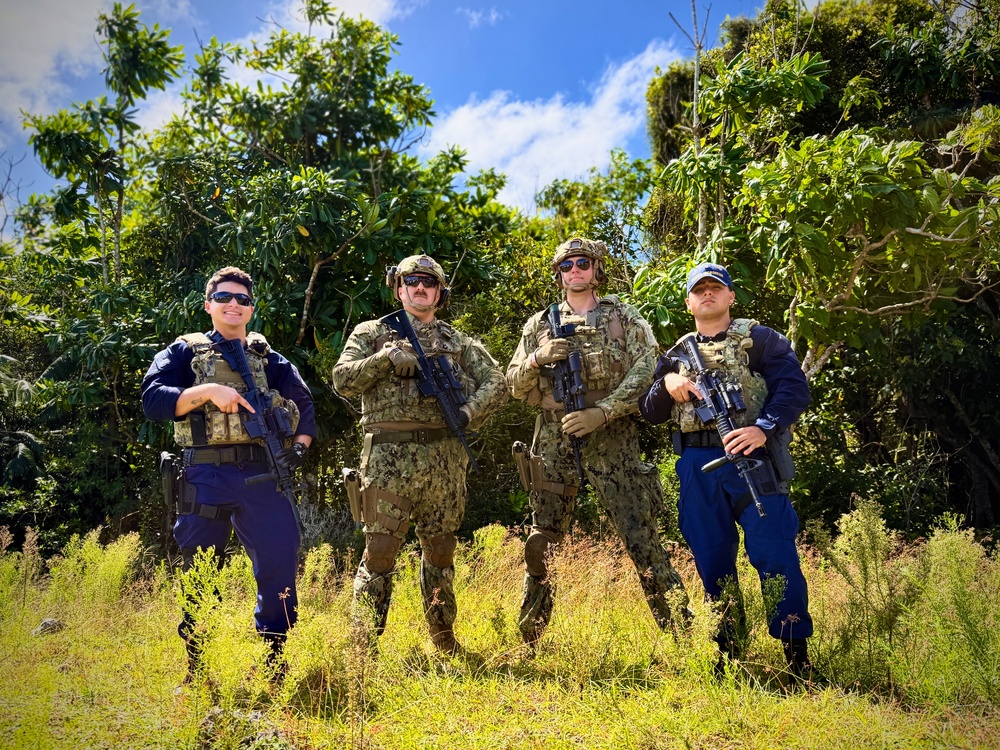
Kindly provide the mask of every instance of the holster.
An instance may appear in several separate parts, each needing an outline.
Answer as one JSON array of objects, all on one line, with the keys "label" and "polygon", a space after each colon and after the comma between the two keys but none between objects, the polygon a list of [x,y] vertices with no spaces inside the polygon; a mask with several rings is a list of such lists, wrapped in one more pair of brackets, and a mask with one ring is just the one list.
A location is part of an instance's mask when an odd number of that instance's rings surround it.
[{"label": "holster", "polygon": [[167,451],[162,451],[160,455],[160,470],[163,490],[164,502],[169,512],[176,513],[178,498],[178,482],[181,465],[180,457]]},{"label": "holster", "polygon": [[342,470],[343,481],[347,494],[352,517],[355,522],[364,522],[363,503],[364,494],[361,484],[361,477],[360,472],[352,468],[344,467]]},{"label": "holster", "polygon": [[529,493],[532,491],[532,485],[530,461],[530,453],[527,446],[521,441],[515,441],[512,446],[512,453],[518,472],[521,484],[525,491]]},{"label": "holster", "polygon": [[[409,515],[412,503],[407,499],[372,485],[365,489],[362,485],[363,481],[361,472],[345,466],[342,470],[342,475],[354,521],[369,524],[380,524],[394,534],[405,536],[409,526]],[[386,515],[378,510],[379,499],[400,510],[403,516],[402,520]]]},{"label": "holster", "polygon": [[792,438],[792,433],[790,429],[785,429],[774,433],[766,442],[765,446],[772,463],[777,480],[781,489],[779,491],[783,494],[788,494],[790,481],[796,475],[794,461],[790,452],[790,445]]},{"label": "holster", "polygon": [[527,445],[520,441],[516,441],[512,447],[512,452],[522,485],[527,492],[538,491],[545,491],[565,497],[575,497],[580,489],[577,485],[559,483],[546,480],[544,476],[544,463],[541,457],[532,455]]}]

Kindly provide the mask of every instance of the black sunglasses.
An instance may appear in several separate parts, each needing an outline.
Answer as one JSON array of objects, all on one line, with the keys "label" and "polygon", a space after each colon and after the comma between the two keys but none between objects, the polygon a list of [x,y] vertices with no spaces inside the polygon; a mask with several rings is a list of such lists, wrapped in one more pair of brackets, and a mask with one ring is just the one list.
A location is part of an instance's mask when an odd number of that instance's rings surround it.
[{"label": "black sunglasses", "polygon": [[438,288],[440,281],[435,277],[426,276],[420,275],[411,275],[403,278],[403,283],[407,286],[415,286],[418,284],[423,284],[425,288]]},{"label": "black sunglasses", "polygon": [[[576,258],[575,265],[580,269],[586,271],[591,267],[592,263],[591,259],[587,258]],[[566,273],[572,270],[575,261],[567,259],[558,264],[558,268],[560,272]]]},{"label": "black sunglasses", "polygon": [[242,307],[252,306],[254,300],[249,295],[242,293],[235,293],[218,291],[209,295],[209,300],[222,304],[227,304],[234,299]]}]

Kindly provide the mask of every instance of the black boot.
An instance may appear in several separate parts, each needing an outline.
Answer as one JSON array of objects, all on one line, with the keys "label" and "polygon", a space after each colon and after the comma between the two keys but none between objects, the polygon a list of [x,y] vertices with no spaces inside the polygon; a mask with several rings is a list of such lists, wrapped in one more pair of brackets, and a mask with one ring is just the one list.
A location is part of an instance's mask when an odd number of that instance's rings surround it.
[{"label": "black boot", "polygon": [[782,642],[783,649],[789,673],[802,682],[820,685],[827,685],[827,681],[816,669],[809,659],[807,642],[805,638]]},{"label": "black boot", "polygon": [[272,682],[280,682],[285,676],[288,669],[288,665],[283,654],[286,638],[286,633],[265,632],[260,634],[268,646],[268,652],[266,656],[266,664],[271,672],[271,678]]}]

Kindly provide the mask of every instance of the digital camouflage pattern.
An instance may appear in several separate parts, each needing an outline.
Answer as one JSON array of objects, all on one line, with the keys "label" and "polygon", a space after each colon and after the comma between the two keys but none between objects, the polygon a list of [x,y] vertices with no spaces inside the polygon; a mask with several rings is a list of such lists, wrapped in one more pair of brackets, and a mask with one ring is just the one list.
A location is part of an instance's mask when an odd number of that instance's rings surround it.
[{"label": "digital camouflage pattern", "polygon": [[[610,421],[638,413],[638,400],[652,379],[657,357],[657,346],[650,326],[635,308],[610,295],[599,300],[597,307],[584,318],[576,315],[564,300],[560,306],[561,323],[577,323],[577,333],[567,339],[571,352],[580,351],[588,393],[586,397],[587,406],[599,406]],[[541,370],[533,367],[529,361],[530,355],[550,338],[550,330],[545,318],[546,310],[532,316],[524,326],[521,340],[506,373],[507,382],[513,397],[548,411],[562,408],[551,397],[551,384],[548,378],[541,377]]]},{"label": "digital camouflage pattern", "polygon": [[[673,612],[686,610],[687,598],[682,581],[657,535],[656,515],[664,502],[656,467],[641,462],[636,425],[628,418],[638,412],[638,399],[651,381],[658,351],[650,326],[634,308],[609,295],[584,320],[576,316],[564,301],[560,307],[562,323],[578,323],[577,334],[568,338],[570,351],[581,351],[588,394],[587,404],[601,408],[607,416],[607,424],[586,436],[581,456],[585,476],[622,540],[636,568],[646,599],[660,628],[674,625]],[[539,406],[550,416],[538,419],[531,452],[543,460],[545,480],[561,484],[576,485],[576,466],[569,437],[560,429],[561,406],[551,399],[551,388],[541,369],[530,366],[529,356],[551,336],[543,312],[530,317],[505,377],[514,397]],[[531,644],[540,636],[551,616],[554,590],[551,578],[526,574],[520,620],[521,635]],[[575,498],[546,491],[532,491],[533,527],[561,539],[571,525]]]},{"label": "digital camouflage pattern", "polygon": [[[456,438],[448,438],[424,445],[409,443],[385,443],[372,446],[369,455],[362,457],[362,488],[372,485],[409,500],[412,504],[409,516],[418,538],[425,539],[457,531],[464,517],[466,494],[466,478],[469,459],[461,443]],[[405,526],[397,533],[380,524],[366,523],[365,532],[390,534],[402,539],[407,535]],[[400,509],[380,499],[378,510],[389,517],[405,520]]]},{"label": "digital camouflage pattern", "polygon": [[[662,628],[672,625],[672,612],[687,605],[682,582],[658,536],[656,518],[664,503],[657,468],[638,459],[640,452],[637,429],[629,419],[611,422],[587,436],[581,455],[585,476],[622,541],[639,575],[641,585],[657,624]],[[557,423],[543,423],[537,428],[531,452],[543,459],[545,480],[565,484],[576,484],[576,467],[569,439]],[[532,526],[560,537],[568,531],[572,521],[575,498],[544,491],[531,492]],[[543,590],[551,583],[527,574],[521,614],[522,633],[528,631],[537,637],[536,629],[547,624],[551,612],[552,596]]]},{"label": "digital camouflage pattern", "polygon": [[420,586],[425,617],[429,625],[452,629],[457,617],[457,604],[454,592],[454,567],[439,568],[429,563],[426,559],[422,559],[420,569]]},{"label": "digital camouflage pattern", "polygon": [[[465,512],[468,455],[458,439],[449,437],[422,445],[412,442],[374,444],[365,450],[361,462],[362,488],[377,487],[411,501],[409,517],[421,542],[456,532]],[[421,395],[415,378],[397,377],[383,345],[400,340],[394,330],[376,320],[360,324],[352,333],[333,371],[334,386],[343,396],[362,398],[361,424],[366,428],[396,431],[444,428],[444,420],[436,398]],[[472,416],[468,429],[473,431],[506,402],[508,395],[502,371],[483,345],[440,320],[423,323],[410,316],[411,323],[428,358],[445,355],[462,387]],[[450,631],[456,617],[457,606],[453,588],[454,566],[440,568],[433,565],[422,555],[420,583],[426,618],[432,629],[444,627]],[[392,571],[373,575],[362,562],[354,581],[355,599],[373,606],[377,628],[384,627],[392,590]],[[407,533],[406,525],[394,531],[377,522],[365,522],[365,534],[392,535],[401,542]],[[397,520],[404,520],[403,510],[379,498],[378,511]]]},{"label": "digital camouflage pattern", "polygon": [[[362,397],[362,426],[386,422],[410,421],[430,425],[445,426],[436,398],[421,395],[416,378],[401,378],[395,374],[388,357],[382,350],[384,343],[401,341],[399,335],[385,324],[375,320],[360,324],[352,333],[333,371],[333,384],[337,391],[347,397]],[[487,416],[501,407],[508,397],[503,375],[494,359],[480,343],[441,321],[423,323],[410,316],[411,323],[427,356],[446,355],[461,385],[473,418],[468,429],[475,430]]]},{"label": "digital camouflage pattern", "polygon": [[[195,375],[194,386],[206,383],[217,383],[228,385],[243,394],[248,390],[241,376],[231,368],[205,333],[195,333],[178,337],[193,350],[192,369]],[[223,413],[213,402],[209,401],[199,410],[205,414],[205,430],[208,445],[261,442],[250,437],[243,426],[240,413]],[[246,353],[254,383],[261,389],[268,390],[265,371],[266,359],[271,349],[264,336],[255,332],[247,334]],[[190,415],[173,423],[175,442],[182,447],[191,447],[199,445],[193,435]],[[299,408],[292,400],[283,398],[276,390],[270,390],[273,406],[288,410],[293,431],[299,423]]]},{"label": "digital camouflage pattern", "polygon": [[[738,385],[746,407],[745,412],[735,415],[734,421],[737,428],[755,424],[767,395],[767,387],[762,375],[749,371],[747,350],[754,345],[749,333],[758,321],[747,319],[735,319],[731,321],[725,340],[720,341],[700,342],[697,345],[706,367],[716,371],[723,382]],[[692,432],[704,430],[706,426],[696,414],[694,401],[674,403],[672,416],[682,432]],[[694,381],[696,375],[689,371],[684,363],[680,361],[678,373]]]}]

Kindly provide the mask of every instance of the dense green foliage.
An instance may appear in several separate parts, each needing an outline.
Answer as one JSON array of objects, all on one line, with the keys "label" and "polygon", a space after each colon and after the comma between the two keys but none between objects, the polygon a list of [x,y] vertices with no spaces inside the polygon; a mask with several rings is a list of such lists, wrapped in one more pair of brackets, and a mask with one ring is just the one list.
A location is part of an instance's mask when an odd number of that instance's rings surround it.
[{"label": "dense green foliage", "polygon": [[[995,48],[1000,34],[995,0],[947,4],[831,0],[807,15],[793,3],[770,2],[758,18],[727,21],[724,44],[700,58],[698,125],[692,128],[693,64],[679,62],[649,83],[649,125],[654,159],[637,161],[615,150],[607,170],[547,185],[537,197],[540,215],[528,218],[495,200],[505,178],[492,170],[468,176],[458,147],[421,162],[408,148],[434,121],[430,92],[392,65],[398,40],[372,23],[340,17],[322,0],[304,0],[305,34],[276,29],[267,39],[239,46],[210,41],[191,59],[170,44],[168,31],[144,27],[135,9],[118,6],[97,20],[109,95],[26,121],[37,157],[64,184],[50,194],[33,196],[17,214],[17,241],[0,246],[0,467],[0,520],[21,534],[31,525],[48,551],[102,523],[166,543],[154,457],[172,442],[168,427],[143,420],[138,401],[138,384],[154,352],[180,334],[207,326],[199,300],[207,275],[224,264],[242,265],[256,277],[259,302],[252,326],[299,366],[316,396],[321,436],[307,464],[309,543],[354,541],[338,480],[338,467],[357,461],[356,409],[329,388],[329,372],[354,324],[393,309],[382,269],[416,250],[434,254],[452,277],[453,305],[444,315],[484,341],[502,366],[510,359],[526,316],[557,298],[547,266],[553,247],[572,233],[601,237],[612,250],[609,290],[640,306],[665,345],[691,326],[680,294],[686,269],[706,256],[727,262],[739,284],[736,312],[788,332],[811,380],[814,400],[798,429],[795,497],[801,516],[831,524],[861,497],[879,502],[891,526],[923,534],[944,510],[956,511],[983,533],[1000,524],[1000,457],[998,242],[1000,105]],[[484,471],[472,477],[464,537],[486,523],[520,524],[527,516],[508,446],[531,435],[532,410],[514,402],[486,426],[473,445]],[[148,92],[185,79],[183,112],[153,133],[137,128],[134,110]],[[649,459],[668,463],[666,433],[644,426],[641,438]],[[578,520],[597,530],[600,516],[584,496]]]},{"label": "dense green foliage", "polygon": [[829,521],[848,508],[854,496],[875,498],[887,507],[894,523],[918,533],[944,508],[955,509],[984,531],[1000,523],[1000,475],[996,461],[999,429],[993,374],[997,369],[1000,262],[1000,122],[996,56],[987,57],[1000,38],[995,3],[826,2],[812,15],[776,0],[757,19],[729,21],[725,46],[704,55],[698,100],[699,125],[693,129],[691,68],[677,65],[652,82],[648,91],[650,132],[662,171],[646,213],[646,228],[664,247],[663,259],[638,272],[635,294],[668,342],[684,324],[677,288],[692,257],[717,259],[729,264],[743,290],[737,311],[788,332],[812,382],[814,401],[799,430],[801,510]]}]

